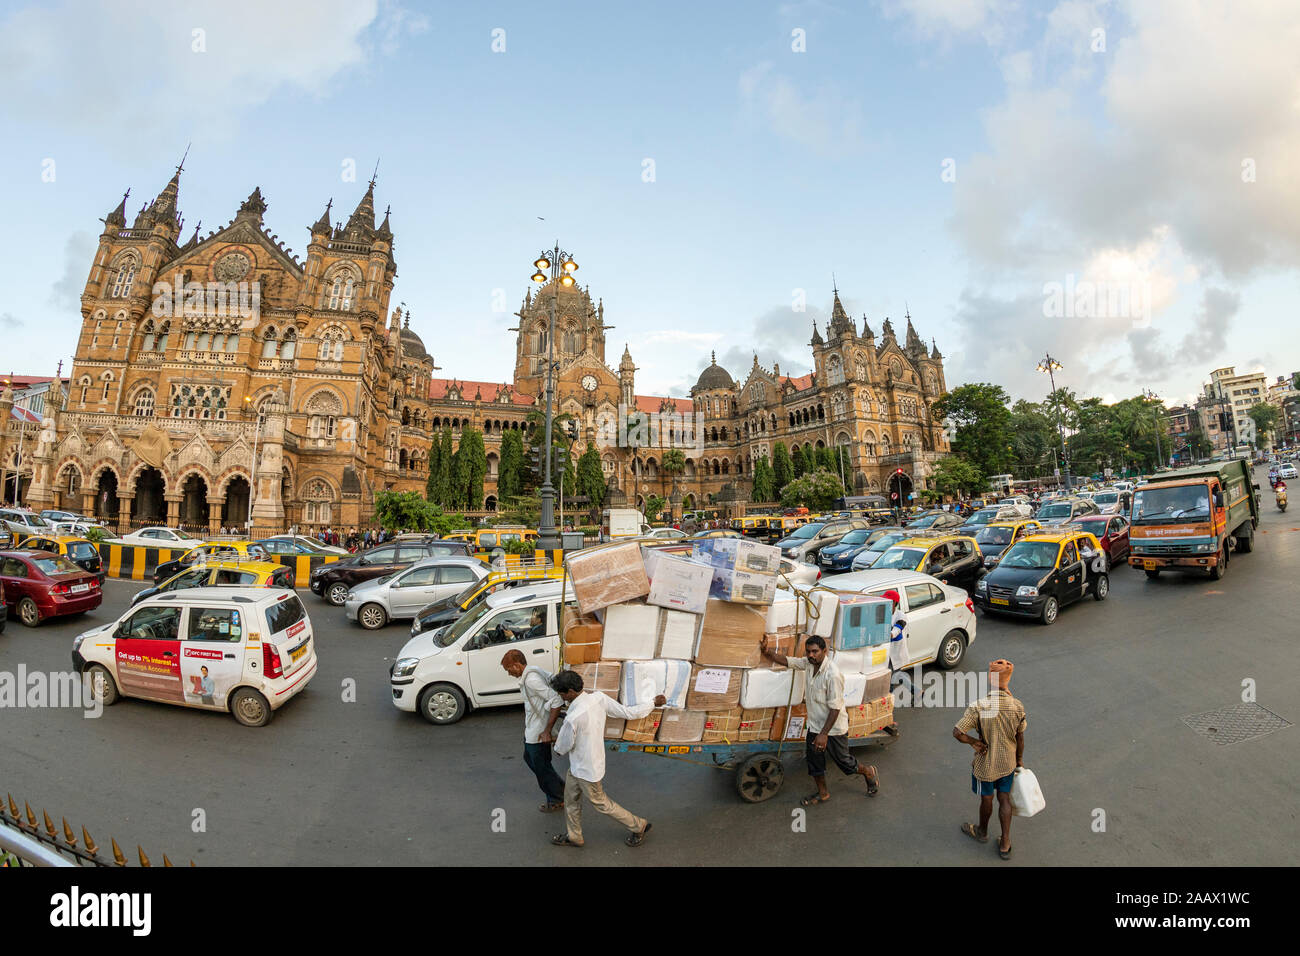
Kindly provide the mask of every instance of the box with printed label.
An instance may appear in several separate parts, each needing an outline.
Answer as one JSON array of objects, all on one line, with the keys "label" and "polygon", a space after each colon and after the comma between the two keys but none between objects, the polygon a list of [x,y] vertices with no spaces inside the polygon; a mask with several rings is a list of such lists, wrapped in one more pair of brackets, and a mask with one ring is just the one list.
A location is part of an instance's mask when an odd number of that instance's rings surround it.
[{"label": "box with printed label", "polygon": [[709,564],[716,568],[724,568],[773,575],[780,570],[780,549],[751,539],[726,537],[702,539],[694,543],[692,559]]},{"label": "box with printed label", "polygon": [[[776,576],[734,569],[713,568],[709,594],[710,598],[732,602],[759,605],[770,605],[775,597],[777,580]],[[764,607],[764,625],[766,616],[766,607]]]},{"label": "box with printed label", "polygon": [[790,708],[782,707],[776,709],[771,732],[768,739],[775,740],[804,741],[808,732],[806,706],[801,703]]},{"label": "box with printed label", "polygon": [[620,685],[619,700],[626,706],[632,707],[652,701],[657,695],[664,695],[667,701],[666,706],[679,709],[685,709],[692,666],[689,661],[675,660],[652,660],[648,661],[626,661],[623,665]]},{"label": "box with printed label", "polygon": [[804,670],[786,668],[780,670],[758,669],[746,670],[742,680],[740,700],[741,706],[750,709],[755,709],[784,706],[790,703],[800,703],[804,700],[805,678]]},{"label": "box with printed label", "polygon": [[649,660],[654,658],[659,636],[660,609],[641,603],[631,602],[616,604],[606,608],[602,642],[602,660]]},{"label": "box with printed label", "polygon": [[645,596],[650,589],[639,545],[631,541],[625,544],[587,549],[566,556],[565,562],[573,592],[583,613]]},{"label": "box with printed label", "polygon": [[621,718],[606,717],[604,738],[608,740],[622,740],[625,729],[625,720]]},{"label": "box with printed label", "polygon": [[646,717],[638,720],[626,720],[623,736],[624,741],[647,743],[653,742],[656,738],[664,711],[660,708],[653,711]]},{"label": "box with printed label", "polygon": [[744,670],[736,668],[710,668],[697,664],[692,667],[686,707],[690,710],[713,711],[727,709],[738,706]]},{"label": "box with printed label", "polygon": [[761,709],[743,709],[738,736],[738,740],[742,742],[761,740],[767,740],[770,734],[775,714],[775,708],[765,708]]},{"label": "box with printed label", "polygon": [[889,641],[893,608],[892,601],[862,594],[840,593],[838,597],[838,607],[833,646],[838,650],[851,650],[871,646],[887,645]]},{"label": "box with printed label", "polygon": [[709,598],[713,569],[706,564],[671,556],[663,555],[656,560],[647,600],[649,604],[679,611],[687,611],[702,615]]},{"label": "box with printed label", "polygon": [[700,742],[704,732],[707,714],[702,711],[667,709],[665,708],[656,739],[661,742],[680,743]]},{"label": "box with printed label", "polygon": [[701,739],[705,743],[717,743],[738,741],[744,710],[738,706],[727,709],[707,712],[703,733]]},{"label": "box with printed label", "polygon": [[622,663],[614,661],[600,661],[602,662],[579,664],[569,668],[582,678],[584,691],[605,693],[613,699],[618,701]]},{"label": "box with printed label", "polygon": [[761,608],[711,599],[707,605],[695,655],[695,662],[704,666],[750,668],[758,666],[762,660],[760,646],[764,632],[765,616]]},{"label": "box with printed label", "polygon": [[661,613],[660,630],[656,658],[671,658],[689,661],[693,659],[703,616],[699,614],[662,608]]}]

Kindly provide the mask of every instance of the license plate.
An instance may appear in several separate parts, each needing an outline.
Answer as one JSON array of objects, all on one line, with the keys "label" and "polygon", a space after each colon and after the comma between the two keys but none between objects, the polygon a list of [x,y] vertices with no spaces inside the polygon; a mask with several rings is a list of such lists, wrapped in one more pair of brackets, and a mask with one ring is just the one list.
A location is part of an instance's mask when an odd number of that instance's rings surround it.
[{"label": "license plate", "polygon": [[81,593],[89,590],[89,584],[84,583],[73,585],[70,589],[70,593]]},{"label": "license plate", "polygon": [[997,605],[1009,606],[1009,599],[997,598],[991,598],[990,603]]},{"label": "license plate", "polygon": [[304,644],[293,650],[290,653],[291,662],[295,663],[305,655],[308,649],[308,644],[304,642]]}]

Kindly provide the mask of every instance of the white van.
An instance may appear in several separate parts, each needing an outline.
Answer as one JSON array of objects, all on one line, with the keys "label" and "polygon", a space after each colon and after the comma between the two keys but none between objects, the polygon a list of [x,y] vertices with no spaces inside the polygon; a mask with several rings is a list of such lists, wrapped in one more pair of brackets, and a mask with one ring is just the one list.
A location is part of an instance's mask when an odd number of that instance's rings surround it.
[{"label": "white van", "polygon": [[461,719],[469,709],[523,703],[517,680],[504,671],[500,661],[507,650],[519,649],[528,663],[555,673],[559,659],[558,629],[561,582],[554,581],[503,590],[475,603],[462,616],[447,626],[416,635],[403,646],[390,670],[394,706],[403,711],[418,712],[433,724],[451,724]]},{"label": "white van", "polygon": [[108,707],[124,695],[191,707],[230,712],[243,726],[267,725],[275,711],[305,687],[315,673],[317,662],[310,619],[296,593],[287,589],[208,587],[160,593],[125,611],[119,619],[79,635],[73,643],[73,666],[92,675],[91,692]]}]

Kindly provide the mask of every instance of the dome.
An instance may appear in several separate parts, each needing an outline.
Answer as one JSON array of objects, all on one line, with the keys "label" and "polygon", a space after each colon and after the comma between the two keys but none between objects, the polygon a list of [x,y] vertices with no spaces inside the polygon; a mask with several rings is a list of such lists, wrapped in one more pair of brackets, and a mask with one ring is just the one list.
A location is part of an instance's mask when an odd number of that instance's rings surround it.
[{"label": "dome", "polygon": [[408,316],[405,327],[400,331],[400,339],[402,343],[404,352],[408,356],[420,360],[428,358],[428,354],[419,335],[410,329]]},{"label": "dome", "polygon": [[716,353],[712,353],[712,363],[701,373],[693,390],[714,389],[731,389],[734,385],[733,379],[727,371],[716,363]]}]

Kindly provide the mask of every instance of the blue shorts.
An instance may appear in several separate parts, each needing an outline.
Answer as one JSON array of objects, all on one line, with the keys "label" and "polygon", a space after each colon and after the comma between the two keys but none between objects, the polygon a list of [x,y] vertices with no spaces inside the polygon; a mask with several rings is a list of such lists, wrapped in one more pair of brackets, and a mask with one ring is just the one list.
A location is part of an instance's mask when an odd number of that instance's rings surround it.
[{"label": "blue shorts", "polygon": [[994,781],[979,781],[972,773],[971,780],[973,793],[982,796],[992,796],[995,792],[1010,793],[1013,779],[1015,775],[1014,772]]}]

